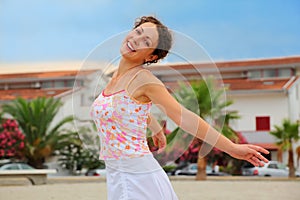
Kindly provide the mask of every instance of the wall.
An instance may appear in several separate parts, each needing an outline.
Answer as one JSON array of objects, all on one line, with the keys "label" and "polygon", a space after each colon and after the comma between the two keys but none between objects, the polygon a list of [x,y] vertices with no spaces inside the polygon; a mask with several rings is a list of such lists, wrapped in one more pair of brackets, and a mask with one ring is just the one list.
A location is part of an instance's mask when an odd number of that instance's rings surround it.
[{"label": "wall", "polygon": [[274,94],[268,93],[266,94],[227,94],[227,98],[234,101],[233,105],[229,106],[227,110],[237,110],[241,118],[236,120],[231,124],[234,130],[241,131],[256,131],[256,116],[270,116],[270,124],[271,130],[275,124],[281,124],[283,118],[289,117],[288,104],[288,99],[286,95],[282,93]]}]

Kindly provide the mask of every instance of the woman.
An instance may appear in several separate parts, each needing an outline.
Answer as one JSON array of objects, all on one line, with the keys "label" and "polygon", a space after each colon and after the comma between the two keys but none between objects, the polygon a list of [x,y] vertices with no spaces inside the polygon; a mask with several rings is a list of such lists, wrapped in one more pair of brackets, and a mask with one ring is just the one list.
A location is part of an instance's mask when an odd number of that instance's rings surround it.
[{"label": "woman", "polygon": [[94,102],[92,113],[99,132],[101,144],[100,159],[104,159],[107,169],[107,179],[108,199],[114,200],[125,199],[134,199],[145,200],[152,199],[167,200],[178,199],[172,187],[168,178],[149,150],[146,140],[146,135],[147,123],[154,134],[154,143],[163,149],[166,143],[163,133],[155,120],[151,120],[150,111],[152,103],[156,104],[160,108],[181,128],[198,138],[206,141],[235,158],[245,160],[256,166],[263,165],[261,161],[268,162],[260,153],[269,153],[265,149],[252,145],[243,145],[235,144],[215,130],[207,123],[198,116],[181,106],[169,93],[162,82],[154,76],[151,72],[144,68],[144,65],[156,62],[166,56],[172,44],[172,38],[168,28],[163,25],[160,21],[153,17],[142,17],[135,24],[134,28],[125,38],[120,48],[121,56],[119,67],[106,87]]}]

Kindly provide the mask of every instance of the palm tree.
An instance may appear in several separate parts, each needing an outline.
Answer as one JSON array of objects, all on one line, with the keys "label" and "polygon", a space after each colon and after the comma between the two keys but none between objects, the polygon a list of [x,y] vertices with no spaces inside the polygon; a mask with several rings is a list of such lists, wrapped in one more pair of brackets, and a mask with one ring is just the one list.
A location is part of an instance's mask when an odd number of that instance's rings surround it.
[{"label": "palm tree", "polygon": [[293,123],[288,119],[284,119],[282,125],[282,126],[275,125],[275,130],[271,131],[269,133],[277,138],[277,144],[282,151],[284,151],[288,150],[288,161],[289,173],[289,177],[295,177],[295,169],[293,155],[293,142],[295,142],[299,140],[299,133],[298,129],[299,127],[299,123],[297,122]]},{"label": "palm tree", "polygon": [[300,153],[300,147],[299,145],[296,149],[297,159],[297,169],[299,167]]},{"label": "palm tree", "polygon": [[[222,96],[224,91],[215,87],[213,79],[210,78],[206,80],[197,81],[191,82],[192,89],[193,90],[189,89],[182,84],[179,90],[176,95],[182,98],[177,98],[186,108],[192,111],[197,114],[204,119],[210,121],[214,127],[221,132],[228,138],[237,138],[234,131],[229,125],[230,120],[239,118],[237,111],[230,111],[224,112],[225,108],[231,105],[234,101],[222,100]],[[196,180],[206,180],[206,169],[207,161],[206,154],[209,152],[202,152],[200,150],[198,154],[198,170]],[[200,149],[206,149],[208,148],[200,148],[207,144],[200,140],[199,141]]]},{"label": "palm tree", "polygon": [[29,164],[36,168],[43,168],[43,164],[46,158],[52,155],[55,151],[63,148],[71,143],[75,142],[77,141],[73,137],[75,133],[63,128],[63,126],[73,121],[73,116],[68,116],[59,121],[56,125],[51,123],[57,114],[62,104],[60,100],[52,98],[39,97],[30,101],[26,101],[25,99],[19,98],[13,101],[12,103],[3,105],[2,109],[4,113],[10,114],[18,123],[25,137],[24,144],[25,142],[24,154]]}]

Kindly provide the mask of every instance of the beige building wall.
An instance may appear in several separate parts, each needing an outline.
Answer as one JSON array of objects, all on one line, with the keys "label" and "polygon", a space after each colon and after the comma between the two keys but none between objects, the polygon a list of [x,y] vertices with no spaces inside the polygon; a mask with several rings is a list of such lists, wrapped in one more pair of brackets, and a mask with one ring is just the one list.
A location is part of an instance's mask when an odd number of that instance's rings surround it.
[{"label": "beige building wall", "polygon": [[276,94],[268,93],[264,94],[234,94],[232,95],[228,94],[227,98],[232,100],[235,102],[227,110],[237,110],[241,118],[236,120],[232,124],[233,128],[238,131],[256,131],[256,120],[255,122],[257,116],[270,116],[270,126],[272,130],[275,124],[281,124],[282,120],[290,115],[289,114],[288,99],[286,95],[282,93],[274,93]]}]

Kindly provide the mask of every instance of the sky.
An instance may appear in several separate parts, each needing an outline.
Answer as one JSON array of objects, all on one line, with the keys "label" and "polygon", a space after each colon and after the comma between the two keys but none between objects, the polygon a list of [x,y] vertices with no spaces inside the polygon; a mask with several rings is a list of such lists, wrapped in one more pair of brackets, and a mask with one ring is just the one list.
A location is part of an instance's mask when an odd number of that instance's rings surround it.
[{"label": "sky", "polygon": [[[233,60],[280,57],[300,55],[300,1],[296,0],[190,0],[186,1],[166,0],[129,0],[123,1],[117,0],[6,0],[0,0],[0,63],[15,62],[55,61],[74,60],[83,60],[98,46],[112,39],[117,35],[131,29],[136,18],[145,15],[153,15],[157,17],[173,31],[188,38],[203,48],[208,55],[214,60]],[[185,51],[192,54],[194,49],[187,46]]]}]

